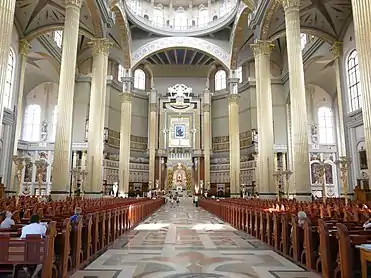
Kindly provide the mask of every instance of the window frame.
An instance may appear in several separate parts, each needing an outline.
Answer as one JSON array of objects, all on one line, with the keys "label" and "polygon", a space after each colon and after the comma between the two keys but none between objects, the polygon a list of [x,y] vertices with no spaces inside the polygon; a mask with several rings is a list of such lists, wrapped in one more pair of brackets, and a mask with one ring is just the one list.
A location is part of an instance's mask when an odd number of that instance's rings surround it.
[{"label": "window frame", "polygon": [[122,81],[121,79],[124,77],[125,73],[124,68],[120,63],[118,66],[118,73],[117,78],[119,82],[123,82]]},{"label": "window frame", "polygon": [[36,142],[40,141],[41,135],[41,129],[40,131],[41,123],[41,106],[38,104],[28,104],[25,110],[25,114],[23,128],[23,132],[22,136],[23,140],[30,142]]},{"label": "window frame", "polygon": [[140,90],[145,90],[146,88],[146,73],[141,69],[136,69],[134,72],[134,88]]},{"label": "window frame", "polygon": [[173,26],[175,30],[184,30],[188,28],[188,20],[186,12],[184,8],[183,7],[179,7],[176,11],[175,13],[176,15],[174,19],[174,26]]},{"label": "window frame", "polygon": [[[222,69],[216,72],[214,76],[214,86],[215,91],[219,91],[227,89],[226,88],[226,80],[227,76],[226,75],[226,71]],[[219,75],[222,75],[220,78]]]},{"label": "window frame", "polygon": [[13,97],[14,83],[15,77],[16,57],[15,52],[11,46],[9,49],[7,65],[6,72],[6,77],[4,89],[3,106],[8,109],[13,109],[12,105],[13,101]]},{"label": "window frame", "polygon": [[55,43],[56,43],[59,48],[62,48],[63,42],[63,32],[62,30],[58,30],[53,32],[53,39]]},{"label": "window frame", "polygon": [[326,145],[330,145],[335,144],[335,135],[334,114],[332,110],[332,109],[326,106],[322,106],[318,108],[317,112],[319,139],[319,144]]},{"label": "window frame", "polygon": [[362,90],[360,82],[360,72],[358,58],[358,54],[356,49],[353,49],[347,57],[346,62],[347,85],[348,91],[348,99],[349,103],[348,107],[349,111],[347,112],[353,112],[362,108]]}]

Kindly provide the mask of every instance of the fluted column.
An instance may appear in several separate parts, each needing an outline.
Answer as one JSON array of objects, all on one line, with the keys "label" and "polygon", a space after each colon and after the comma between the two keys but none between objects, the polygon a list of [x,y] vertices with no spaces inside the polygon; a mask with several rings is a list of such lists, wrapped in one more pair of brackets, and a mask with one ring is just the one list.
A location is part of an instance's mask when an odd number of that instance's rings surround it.
[{"label": "fluted column", "polygon": [[120,138],[120,145],[119,168],[119,191],[121,196],[128,196],[129,190],[130,163],[130,143],[131,131],[132,97],[131,90],[133,82],[133,77],[123,77],[123,92],[121,95],[121,115]]},{"label": "fluted column", "polygon": [[70,178],[72,131],[73,108],[74,94],[76,61],[80,11],[83,0],[66,0],[65,19],[63,38],[63,44],[58,95],[58,109],[56,135],[54,150],[53,175],[52,187],[51,194],[58,195],[63,198],[69,192]]},{"label": "fluted column", "polygon": [[293,171],[293,182],[294,186],[293,190],[297,197],[305,199],[311,197],[311,190],[309,170],[308,134],[308,126],[306,106],[306,99],[303,64],[300,33],[300,16],[299,12],[300,4],[300,0],[275,0],[282,3],[285,13],[286,32],[289,75],[290,93],[292,129]]},{"label": "fluted column", "polygon": [[0,134],[1,134],[3,114],[4,100],[4,90],[6,81],[9,50],[10,49],[12,32],[14,19],[15,5],[16,1],[12,0],[0,0],[0,35],[1,33],[0,42],[0,100]]},{"label": "fluted column", "polygon": [[337,95],[338,111],[338,124],[337,128],[338,146],[338,153],[339,157],[343,157],[346,156],[345,138],[344,125],[344,119],[342,95],[341,83],[340,58],[342,51],[342,43],[340,42],[335,42],[331,49],[330,49],[332,52],[335,60],[334,61],[336,80]]},{"label": "fluted column", "polygon": [[104,39],[95,39],[91,41],[93,48],[93,55],[92,76],[90,97],[89,114],[88,139],[87,164],[88,175],[85,194],[98,196],[102,195],[103,171],[102,167],[103,162],[102,158],[103,154],[103,140],[102,117],[104,117],[103,109],[104,111],[105,98],[106,74],[108,61],[108,57],[110,44],[108,40],[103,38]]},{"label": "fluted column", "polygon": [[239,128],[239,101],[240,97],[238,94],[238,85],[239,79],[234,77],[232,73],[232,78],[228,79],[230,94],[228,98],[229,102],[229,134],[230,156],[230,187],[231,197],[240,197],[240,151]]},{"label": "fluted column", "polygon": [[155,169],[156,147],[156,138],[157,116],[157,91],[153,88],[150,93],[149,102],[150,100],[149,106],[150,104],[149,121],[149,147],[148,145],[149,151],[149,181],[153,189],[155,186]]},{"label": "fluted column", "polygon": [[210,93],[209,89],[205,89],[207,90],[204,90],[204,94],[203,113],[203,130],[202,134],[204,154],[204,183],[206,186],[211,182],[210,179],[210,167],[211,137],[211,133],[210,112],[211,107],[210,100]]},{"label": "fluted column", "polygon": [[[19,47],[20,57],[20,72],[19,83],[18,98],[16,106],[16,120],[17,118],[16,126],[13,143],[13,155],[17,155],[18,147],[18,141],[21,137],[23,117],[24,113],[23,108],[24,91],[23,93],[24,88],[25,72],[27,61],[27,56],[31,46],[25,39],[21,39]],[[10,191],[16,191],[15,179],[16,173],[16,164],[12,163],[11,177],[10,184]]]},{"label": "fluted column", "polygon": [[365,144],[367,156],[367,164],[370,169],[371,165],[371,58],[370,51],[371,29],[371,2],[368,0],[352,0],[352,6],[354,25],[355,36],[357,49],[360,77],[360,81],[362,96],[362,108],[365,138]]},{"label": "fluted column", "polygon": [[259,195],[262,196],[272,197],[276,196],[275,182],[273,176],[275,170],[274,167],[274,142],[272,101],[271,82],[270,57],[274,44],[268,41],[257,41],[256,43],[251,45],[254,52],[256,73],[256,84],[257,104],[258,134],[259,138],[258,147],[258,177]]}]

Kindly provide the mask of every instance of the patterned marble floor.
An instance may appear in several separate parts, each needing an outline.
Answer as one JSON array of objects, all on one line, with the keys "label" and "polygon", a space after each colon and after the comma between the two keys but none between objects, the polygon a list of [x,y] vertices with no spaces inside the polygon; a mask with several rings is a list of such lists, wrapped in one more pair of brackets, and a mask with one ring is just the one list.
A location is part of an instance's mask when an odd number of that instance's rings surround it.
[{"label": "patterned marble floor", "polygon": [[71,278],[220,278],[318,278],[319,276],[306,271],[274,252],[260,241],[246,234],[235,229],[202,209],[193,207],[191,199],[183,199],[179,205],[173,207],[166,205],[134,229],[123,236],[108,250],[83,270],[74,274]]}]

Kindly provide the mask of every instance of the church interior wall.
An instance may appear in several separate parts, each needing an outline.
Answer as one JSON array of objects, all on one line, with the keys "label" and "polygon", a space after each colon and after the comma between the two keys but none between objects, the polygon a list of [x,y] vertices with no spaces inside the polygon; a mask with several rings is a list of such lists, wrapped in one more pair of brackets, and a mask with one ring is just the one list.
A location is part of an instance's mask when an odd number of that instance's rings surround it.
[{"label": "church interior wall", "polygon": [[86,80],[80,80],[75,83],[74,105],[73,114],[73,132],[72,134],[73,142],[78,143],[84,143],[86,140],[86,121],[89,116],[89,104],[91,85],[91,79],[86,77]]},{"label": "church interior wall", "polygon": [[228,99],[226,98],[222,98],[218,99],[212,99],[211,106],[212,129],[212,137],[218,137],[227,136],[229,135],[229,131],[228,126],[229,128],[228,115]]}]

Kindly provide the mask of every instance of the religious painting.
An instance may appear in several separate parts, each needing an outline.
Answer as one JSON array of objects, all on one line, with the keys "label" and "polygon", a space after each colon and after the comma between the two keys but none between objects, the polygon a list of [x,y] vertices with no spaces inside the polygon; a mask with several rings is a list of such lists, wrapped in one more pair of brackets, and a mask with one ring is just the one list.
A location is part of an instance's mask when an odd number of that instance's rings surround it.
[{"label": "religious painting", "polygon": [[332,165],[329,164],[325,164],[325,172],[326,184],[334,184],[333,175],[333,169]]},{"label": "religious painting", "polygon": [[362,149],[362,150],[359,151],[359,160],[360,168],[361,170],[368,169],[367,160],[367,158],[366,151]]},{"label": "religious painting", "polygon": [[174,138],[179,139],[184,139],[185,137],[185,125],[182,125],[178,124],[174,126],[174,130],[175,134],[174,133]]}]

